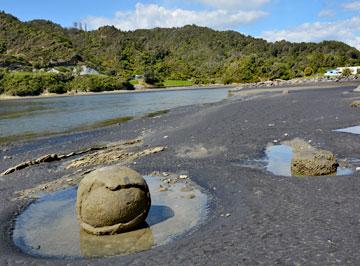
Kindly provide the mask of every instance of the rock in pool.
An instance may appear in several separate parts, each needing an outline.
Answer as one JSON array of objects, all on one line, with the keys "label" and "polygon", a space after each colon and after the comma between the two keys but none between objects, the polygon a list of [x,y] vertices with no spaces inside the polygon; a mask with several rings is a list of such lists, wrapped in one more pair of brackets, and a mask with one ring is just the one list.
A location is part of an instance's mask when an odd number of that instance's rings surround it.
[{"label": "rock in pool", "polygon": [[77,211],[77,218],[80,225],[85,231],[91,234],[98,235],[115,234],[133,230],[142,225],[147,217],[151,204],[150,192],[147,183],[140,174],[133,170],[125,167],[115,166],[98,169],[86,175],[80,183],[77,193],[77,201],[76,205]]},{"label": "rock in pool", "polygon": [[295,152],[292,160],[291,169],[293,175],[308,176],[320,176],[334,174],[337,172],[338,163],[333,153],[330,152],[330,151],[311,149],[305,150],[299,152]]}]

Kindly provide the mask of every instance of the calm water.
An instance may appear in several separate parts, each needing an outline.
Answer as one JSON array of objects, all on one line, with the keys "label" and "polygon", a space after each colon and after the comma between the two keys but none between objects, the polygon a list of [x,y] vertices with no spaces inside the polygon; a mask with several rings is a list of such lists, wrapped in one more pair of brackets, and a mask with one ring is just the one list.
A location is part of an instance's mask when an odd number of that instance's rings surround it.
[{"label": "calm water", "polygon": [[226,97],[228,89],[204,89],[203,90],[169,91],[142,93],[114,94],[68,97],[62,97],[38,99],[29,99],[5,101],[0,101],[0,141],[8,141],[31,137],[72,131],[98,125],[101,122],[121,117],[136,116],[141,116],[148,113],[172,108],[182,106],[220,101]]},{"label": "calm water", "polygon": [[354,126],[352,127],[348,127],[348,128],[333,130],[337,132],[349,133],[356,134],[360,134],[360,126]]}]

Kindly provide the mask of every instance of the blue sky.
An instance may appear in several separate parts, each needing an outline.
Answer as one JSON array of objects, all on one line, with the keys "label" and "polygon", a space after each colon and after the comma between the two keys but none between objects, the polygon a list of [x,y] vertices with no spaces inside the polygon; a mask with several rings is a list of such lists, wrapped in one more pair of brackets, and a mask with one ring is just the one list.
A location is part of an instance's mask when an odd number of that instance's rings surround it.
[{"label": "blue sky", "polygon": [[0,0],[0,9],[12,14],[24,21],[39,18],[48,19],[67,27],[72,25],[76,21],[81,21],[87,24],[88,28],[95,29],[104,25],[111,24],[123,30],[132,30],[138,28],[166,27],[181,26],[187,24],[196,24],[222,30],[232,29],[245,34],[264,38],[270,41],[274,41],[284,39],[297,42],[306,41],[319,41],[327,39],[340,40],[360,49],[360,0],[267,0],[157,0],[104,0],[100,1],[90,0],[55,0],[51,1],[45,0]]}]

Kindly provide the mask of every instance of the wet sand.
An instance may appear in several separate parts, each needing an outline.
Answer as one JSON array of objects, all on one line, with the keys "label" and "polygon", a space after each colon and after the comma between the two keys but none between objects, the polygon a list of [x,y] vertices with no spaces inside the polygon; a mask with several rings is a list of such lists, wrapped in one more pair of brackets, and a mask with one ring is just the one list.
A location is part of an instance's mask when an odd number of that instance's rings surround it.
[{"label": "wet sand", "polygon": [[27,204],[27,200],[16,200],[15,192],[42,184],[67,175],[75,174],[79,169],[67,169],[62,161],[38,165],[0,177],[0,189],[2,196],[0,203],[0,265],[119,265],[235,265],[271,265],[275,264],[288,265],[355,265],[360,263],[358,248],[360,244],[360,173],[355,171],[352,175],[299,178],[273,175],[260,165],[246,163],[264,158],[267,144],[275,140],[282,141],[286,132],[290,138],[310,139],[314,147],[330,150],[339,158],[345,158],[351,161],[353,167],[360,166],[360,143],[358,135],[332,131],[336,129],[360,125],[359,109],[350,107],[352,101],[360,99],[360,94],[353,92],[354,86],[339,87],[317,90],[294,90],[284,94],[278,92],[234,97],[218,103],[177,108],[159,117],[138,119],[122,124],[99,129],[1,146],[1,156],[10,156],[14,158],[0,161],[0,172],[20,162],[52,153],[65,153],[117,141],[143,137],[142,148],[167,146],[165,151],[139,158],[127,164],[145,175],[154,171],[186,174],[212,196],[208,218],[199,229],[166,245],[128,256],[70,261],[55,260],[32,257],[23,253],[15,247],[11,240],[11,230],[14,218]]}]

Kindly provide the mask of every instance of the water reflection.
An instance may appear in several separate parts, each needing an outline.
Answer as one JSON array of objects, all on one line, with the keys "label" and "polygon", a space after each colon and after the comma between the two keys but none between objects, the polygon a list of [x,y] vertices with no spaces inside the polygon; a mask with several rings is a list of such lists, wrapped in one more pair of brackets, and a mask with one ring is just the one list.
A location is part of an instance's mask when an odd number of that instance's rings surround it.
[{"label": "water reflection", "polygon": [[125,255],[129,254],[143,251],[151,249],[154,244],[154,239],[152,231],[148,224],[144,224],[142,227],[136,230],[120,234],[114,235],[97,236],[86,233],[84,230],[80,230],[80,244],[81,254],[85,257],[104,257],[118,255]]},{"label": "water reflection", "polygon": [[127,117],[142,116],[146,114],[177,107],[195,104],[208,103],[219,101],[225,98],[227,94],[227,89],[203,89],[201,90],[173,91],[166,91],[146,93],[112,94],[95,95],[91,96],[61,97],[38,99],[29,99],[5,101],[1,101],[0,108],[0,141],[11,141],[26,138],[66,132],[87,128],[105,121],[109,121],[123,117]]}]

